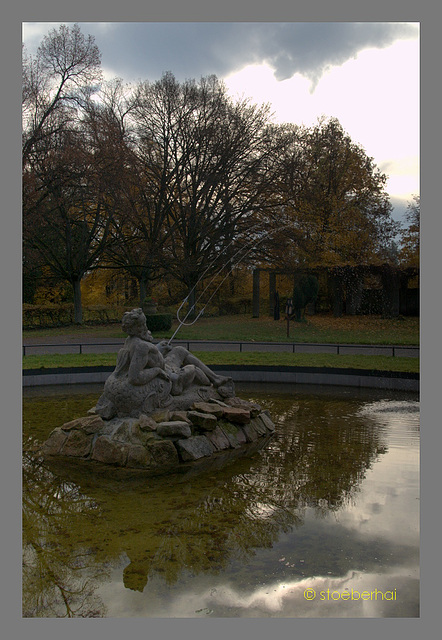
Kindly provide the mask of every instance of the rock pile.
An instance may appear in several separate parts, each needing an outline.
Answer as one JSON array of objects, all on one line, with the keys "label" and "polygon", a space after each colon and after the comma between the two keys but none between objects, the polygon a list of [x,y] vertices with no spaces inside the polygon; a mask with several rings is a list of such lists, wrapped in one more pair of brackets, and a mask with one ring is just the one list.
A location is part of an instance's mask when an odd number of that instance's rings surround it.
[{"label": "rock pile", "polygon": [[92,409],[88,415],[64,424],[53,431],[42,447],[41,453],[47,458],[62,457],[134,469],[143,469],[155,473],[174,472],[184,464],[189,464],[205,458],[215,457],[222,452],[233,451],[254,444],[264,443],[273,435],[275,427],[268,413],[256,404],[234,397],[224,401],[194,402],[189,410],[159,410],[151,414],[105,420]]}]

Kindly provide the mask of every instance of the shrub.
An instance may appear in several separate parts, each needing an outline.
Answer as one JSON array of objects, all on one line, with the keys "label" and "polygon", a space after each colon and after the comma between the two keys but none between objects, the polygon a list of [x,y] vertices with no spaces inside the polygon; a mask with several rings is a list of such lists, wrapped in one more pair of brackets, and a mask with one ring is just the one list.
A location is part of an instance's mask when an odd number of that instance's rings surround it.
[{"label": "shrub", "polygon": [[24,328],[49,327],[68,325],[73,323],[74,315],[74,309],[73,304],[68,303],[56,305],[54,304],[40,305],[24,304],[22,308],[22,322]]},{"label": "shrub", "polygon": [[146,321],[148,329],[152,332],[159,331],[166,331],[171,329],[172,323],[172,314],[167,313],[158,314],[146,315]]},{"label": "shrub", "polygon": [[[23,304],[22,309],[22,323],[24,329],[44,328],[68,326],[74,323],[74,305],[71,303],[63,304],[51,304],[39,305]],[[90,325],[105,324],[121,321],[124,309],[118,307],[112,307],[104,305],[83,306],[83,322]]]},{"label": "shrub", "polygon": [[295,318],[297,321],[301,321],[301,316],[303,310],[305,314],[305,309],[307,305],[315,301],[318,295],[319,287],[318,279],[314,276],[310,275],[303,275],[294,287],[293,296],[293,304],[295,312]]},{"label": "shrub", "polygon": [[227,299],[223,299],[219,301],[218,305],[219,311],[219,316],[226,315],[233,315],[249,313],[251,312],[252,304],[250,296],[242,296],[238,297],[232,297]]}]

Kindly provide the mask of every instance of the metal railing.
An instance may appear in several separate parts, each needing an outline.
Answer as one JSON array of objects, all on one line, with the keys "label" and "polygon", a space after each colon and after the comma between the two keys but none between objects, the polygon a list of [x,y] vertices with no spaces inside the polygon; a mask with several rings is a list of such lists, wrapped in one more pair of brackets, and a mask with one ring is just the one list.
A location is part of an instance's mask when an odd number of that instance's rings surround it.
[{"label": "metal railing", "polygon": [[[215,340],[176,340],[173,344],[187,347],[189,351],[193,350],[208,351],[212,350],[246,352],[256,351],[273,352],[308,353],[330,353],[338,355],[349,354],[360,354],[368,351],[375,352],[375,355],[389,355],[393,357],[419,357],[419,346],[343,344],[317,343],[277,342],[219,341]],[[106,353],[108,348],[112,348],[111,353],[116,351],[122,346],[123,342],[104,343],[78,342],[79,343],[41,344],[33,344],[23,345],[23,356],[30,355],[31,350],[40,350],[39,354],[46,353],[97,353],[96,348],[100,348],[100,353]],[[60,347],[64,351],[57,351]]]}]

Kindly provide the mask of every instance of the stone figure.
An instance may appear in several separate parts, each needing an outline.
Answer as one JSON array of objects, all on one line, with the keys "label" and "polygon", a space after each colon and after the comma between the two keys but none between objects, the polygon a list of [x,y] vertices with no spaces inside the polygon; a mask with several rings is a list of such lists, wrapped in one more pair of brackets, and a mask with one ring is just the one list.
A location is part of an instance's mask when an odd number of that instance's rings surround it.
[{"label": "stone figure", "polygon": [[88,415],[75,419],[55,428],[40,449],[46,460],[63,460],[63,469],[68,461],[122,467],[134,472],[138,470],[155,475],[185,470],[193,473],[187,466],[196,463],[197,469],[206,468],[206,464],[218,468],[237,456],[248,455],[258,450],[274,435],[275,427],[268,413],[256,404],[236,397],[232,378],[218,375],[182,346],[170,346],[165,341],[156,346],[146,324],[146,318],[142,309],[134,309],[123,316],[122,327],[127,337],[117,356],[116,367],[106,381],[97,405],[89,410]]},{"label": "stone figure", "polygon": [[[124,314],[122,321],[122,329],[128,336],[118,354],[116,368],[106,382],[104,391],[95,408],[97,414],[106,419],[110,419],[115,416],[137,416],[143,413],[148,413],[158,408],[174,405],[179,408],[190,400],[212,397],[208,388],[204,394],[199,389],[206,387],[213,389],[221,397],[229,397],[234,395],[234,387],[232,379],[217,375],[184,347],[168,345],[165,341],[156,346],[146,324],[146,318],[142,309],[138,308]],[[193,389],[189,399],[185,394],[189,389]],[[182,402],[174,401],[177,397],[181,397]]]},{"label": "stone figure", "polygon": [[172,395],[179,395],[194,381],[201,385],[212,385],[220,391],[222,396],[224,388],[231,382],[231,379],[226,377],[217,375],[208,367],[186,349],[181,346],[171,346],[165,340],[157,345],[158,350],[164,357],[165,367],[172,381]]}]

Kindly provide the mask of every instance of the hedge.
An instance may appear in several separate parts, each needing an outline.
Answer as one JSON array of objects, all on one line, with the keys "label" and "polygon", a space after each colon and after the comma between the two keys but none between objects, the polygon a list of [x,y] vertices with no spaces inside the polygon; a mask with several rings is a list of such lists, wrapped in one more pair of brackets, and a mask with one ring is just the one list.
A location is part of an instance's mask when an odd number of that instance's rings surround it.
[{"label": "hedge", "polygon": [[[74,305],[70,303],[55,305],[39,305],[23,304],[22,309],[22,324],[24,329],[43,328],[64,326],[68,326],[74,323]],[[83,322],[86,324],[106,324],[116,322],[120,322],[123,314],[126,309],[121,307],[112,307],[103,305],[83,306]]]}]

